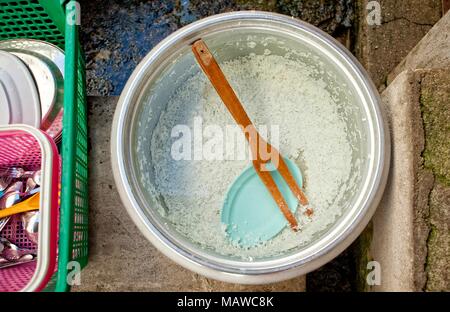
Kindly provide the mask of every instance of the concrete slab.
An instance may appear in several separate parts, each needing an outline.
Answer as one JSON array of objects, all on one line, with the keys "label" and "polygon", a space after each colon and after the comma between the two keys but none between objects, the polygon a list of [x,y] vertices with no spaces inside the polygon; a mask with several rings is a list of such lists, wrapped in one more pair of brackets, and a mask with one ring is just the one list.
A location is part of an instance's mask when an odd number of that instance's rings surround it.
[{"label": "concrete slab", "polygon": [[402,61],[389,75],[387,81],[388,84],[401,72],[405,70],[412,70],[421,68],[424,69],[441,68],[450,66],[450,12],[446,12],[448,13],[440,20],[435,25],[420,41],[408,54]]},{"label": "concrete slab", "polygon": [[[431,189],[433,181],[432,175],[423,173],[421,168],[422,162],[421,153],[424,148],[424,138],[420,110],[419,100],[420,84],[414,72],[402,72],[382,94],[383,101],[386,107],[392,142],[392,153],[390,173],[384,196],[373,219],[373,232],[370,253],[372,259],[379,262],[381,266],[381,284],[372,288],[377,291],[414,291],[424,286],[415,284],[415,270],[418,266],[423,268],[426,260],[426,240],[416,239],[420,235],[416,231],[418,221],[421,229],[423,220],[416,218],[418,211],[429,210],[425,207],[420,207],[419,204],[427,204],[427,201],[418,200],[420,190],[424,189],[425,199]],[[424,233],[420,233],[421,238],[426,237],[428,232],[426,227]],[[417,183],[419,174],[423,176],[421,183]]]},{"label": "concrete slab", "polygon": [[246,286],[219,282],[208,279],[193,273],[177,265],[157,251],[141,234],[130,218],[122,205],[112,176],[110,160],[110,133],[112,119],[118,97],[90,97],[88,100],[90,148],[89,152],[90,218],[90,257],[88,266],[82,271],[81,282],[80,286],[73,287],[73,291],[305,291],[305,277],[300,277],[281,283],[259,286]]},{"label": "concrete slab", "polygon": [[[448,261],[449,233],[448,220],[442,217],[445,204],[437,205],[433,198],[445,198],[446,188],[439,187],[441,178],[435,178],[437,172],[441,176],[448,166],[450,148],[442,142],[449,142],[447,130],[450,123],[448,103],[444,90],[450,83],[443,78],[447,75],[438,70],[419,70],[419,68],[433,69],[450,66],[450,39],[450,14],[448,13],[435,25],[389,75],[385,73],[393,64],[391,54],[396,58],[401,56],[403,47],[419,40],[422,35],[420,28],[425,29],[432,25],[439,16],[440,1],[417,2],[413,1],[380,1],[384,22],[379,26],[369,26],[364,22],[366,1],[358,1],[359,7],[360,32],[357,42],[357,54],[381,90],[389,86],[382,94],[388,113],[393,145],[391,171],[386,192],[372,224],[357,242],[358,286],[360,290],[396,291],[441,290],[448,288],[448,278],[449,272]],[[381,263],[382,285],[371,287],[366,284],[367,263],[373,259]],[[433,224],[434,219],[443,221],[437,226]],[[441,218],[433,218],[432,210]],[[435,83],[427,88],[427,81]],[[385,51],[377,51],[381,45]],[[393,28],[401,26],[397,31]],[[433,208],[434,204],[440,208]],[[428,104],[423,102],[428,99]]]},{"label": "concrete slab", "polygon": [[441,69],[406,71],[400,73],[381,95],[386,106],[392,141],[392,159],[390,175],[384,196],[373,219],[372,239],[367,255],[361,256],[381,263],[381,284],[369,288],[375,291],[395,291],[450,290],[450,284],[450,216],[449,212],[450,192],[450,184],[447,180],[447,175],[450,171],[449,157],[450,149],[450,127],[450,68]]},{"label": "concrete slab", "polygon": [[426,1],[418,0],[380,0],[375,2],[380,3],[381,13],[381,25],[369,25],[367,21],[367,16],[372,9],[368,10],[368,0],[357,0],[357,19],[358,23],[356,27],[354,50],[357,57],[370,74],[377,87],[382,87],[386,80],[387,76],[401,61],[442,16],[442,5],[441,0],[430,0]]}]

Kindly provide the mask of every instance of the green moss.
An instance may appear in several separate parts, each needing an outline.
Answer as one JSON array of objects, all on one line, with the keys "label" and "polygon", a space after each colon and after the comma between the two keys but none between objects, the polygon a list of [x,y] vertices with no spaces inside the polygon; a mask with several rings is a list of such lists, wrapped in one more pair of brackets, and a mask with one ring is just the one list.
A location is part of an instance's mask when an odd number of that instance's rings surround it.
[{"label": "green moss", "polygon": [[448,261],[450,258],[450,228],[448,222],[448,213],[450,210],[450,188],[437,182],[431,194],[429,202],[430,206],[430,230],[427,241],[428,250],[425,269],[427,274],[427,281],[425,289],[428,291],[450,291],[450,275],[447,273],[450,272],[450,265]]},{"label": "green moss", "polygon": [[425,167],[432,170],[438,180],[445,185],[450,186],[450,77],[445,71],[443,72],[430,74],[425,77],[422,82],[422,89],[420,101],[425,133],[425,149],[423,153],[424,163]]},{"label": "green moss", "polygon": [[[437,230],[435,226],[433,225],[431,225],[430,232],[427,241],[428,244],[435,241],[437,236]],[[427,258],[427,263],[428,263],[430,259],[430,255],[428,253]]]},{"label": "green moss", "polygon": [[355,262],[357,271],[356,289],[359,291],[368,291],[369,289],[366,279],[369,272],[367,268],[368,263],[373,260],[372,256],[370,254],[370,246],[372,241],[373,233],[373,225],[372,220],[363,232],[353,246],[354,250],[354,254],[356,255]]},{"label": "green moss", "polygon": [[425,269],[427,272],[427,283],[425,286],[425,290],[429,290],[431,284],[432,285],[433,284],[435,277],[431,269],[434,265],[435,260],[435,256],[433,252],[433,247],[436,243],[437,237],[438,237],[438,233],[437,228],[433,225],[431,225],[430,232],[427,240],[428,252],[426,260]]}]

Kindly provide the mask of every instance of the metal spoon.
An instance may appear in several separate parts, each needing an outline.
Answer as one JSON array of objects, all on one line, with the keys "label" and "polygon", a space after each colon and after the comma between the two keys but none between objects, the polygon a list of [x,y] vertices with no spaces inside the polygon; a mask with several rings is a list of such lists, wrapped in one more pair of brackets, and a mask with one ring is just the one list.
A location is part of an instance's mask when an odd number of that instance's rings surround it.
[{"label": "metal spoon", "polygon": [[9,186],[10,182],[11,182],[9,178],[5,177],[0,177],[0,197],[2,193],[3,195],[3,191]]},{"label": "metal spoon", "polygon": [[0,177],[5,178],[20,178],[25,172],[26,171],[22,168],[18,167],[11,167],[9,168],[0,172]]},{"label": "metal spoon", "polygon": [[26,193],[28,197],[28,195],[32,195],[40,191],[39,184],[32,178],[28,178],[26,182],[25,193]]},{"label": "metal spoon", "polygon": [[[21,219],[25,233],[28,239],[35,244],[39,243],[38,242],[39,232],[40,211],[33,211],[21,214]],[[34,178],[28,178],[26,184],[26,188],[25,192],[32,195],[40,191],[39,184],[40,186],[40,170],[39,175]]]},{"label": "metal spoon", "polygon": [[38,243],[39,233],[40,211],[32,211],[34,212],[29,212],[21,214],[21,219],[23,226],[23,228],[28,239],[35,244],[36,244]]},{"label": "metal spoon", "polygon": [[10,169],[4,170],[0,173],[1,178],[20,179],[32,178],[36,181],[40,181],[37,183],[40,184],[41,171],[40,170],[36,171],[25,171],[23,168],[19,167],[11,167]]},{"label": "metal spoon", "polygon": [[41,184],[41,179],[42,177],[41,170],[36,170],[38,171],[35,171],[31,177],[36,185],[36,186],[40,186]]},{"label": "metal spoon", "polygon": [[3,258],[9,261],[14,262],[19,260],[23,257],[27,255],[35,255],[36,252],[32,250],[28,249],[24,249],[20,248],[6,239],[4,238],[0,238],[0,246],[4,246],[0,248],[1,251],[0,256]]},{"label": "metal spoon", "polygon": [[[21,199],[20,195],[23,187],[23,182],[18,181],[18,182],[13,183],[10,187],[7,188],[5,193],[0,199],[0,210],[11,207],[12,206],[20,201]],[[4,230],[3,229],[9,221],[11,217],[7,217],[7,218],[0,219],[0,231]]]},{"label": "metal spoon", "polygon": [[30,179],[34,182],[35,186],[40,186],[41,182],[41,170],[35,171],[26,171],[23,169],[18,167],[15,167],[0,171],[0,198],[5,191],[14,179]]},{"label": "metal spoon", "polygon": [[32,255],[25,255],[18,260],[19,261],[12,262],[0,257],[0,269],[6,268],[10,268],[10,267],[19,265],[35,261],[36,259],[36,257]]}]

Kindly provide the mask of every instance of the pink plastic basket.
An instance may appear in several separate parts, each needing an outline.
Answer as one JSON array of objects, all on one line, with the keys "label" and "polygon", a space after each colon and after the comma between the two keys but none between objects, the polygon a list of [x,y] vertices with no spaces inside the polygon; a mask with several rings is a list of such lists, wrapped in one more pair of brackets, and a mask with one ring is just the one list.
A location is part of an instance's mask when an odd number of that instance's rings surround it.
[{"label": "pink plastic basket", "polygon": [[20,218],[16,216],[12,218],[9,223],[2,231],[0,235],[20,247],[31,249],[37,249],[37,261],[8,268],[0,269],[0,292],[31,291],[40,291],[45,287],[55,271],[57,254],[58,210],[59,158],[55,143],[44,132],[28,126],[14,125],[0,127],[0,172],[4,172],[13,167],[20,167],[27,171],[42,170],[39,235],[38,246],[28,240],[24,233]]}]

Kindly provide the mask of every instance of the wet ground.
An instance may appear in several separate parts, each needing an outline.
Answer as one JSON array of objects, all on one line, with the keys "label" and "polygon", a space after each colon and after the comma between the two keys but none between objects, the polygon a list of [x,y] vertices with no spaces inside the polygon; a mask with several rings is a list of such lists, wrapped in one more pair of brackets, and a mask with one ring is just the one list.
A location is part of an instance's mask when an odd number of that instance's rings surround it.
[{"label": "wet ground", "polygon": [[82,2],[82,29],[80,37],[84,45],[87,59],[87,82],[89,95],[119,95],[132,71],[147,53],[158,43],[177,29],[203,17],[225,12],[240,10],[260,10],[271,11],[293,16],[317,26],[332,35],[339,36],[352,26],[353,12],[352,0],[270,0],[266,1],[256,0],[219,0],[213,1],[189,0],[144,1],[134,0],[101,0]]},{"label": "wet ground", "polygon": [[[143,1],[134,0],[82,1],[82,26],[80,37],[85,49],[87,64],[87,90],[89,95],[107,96],[120,94],[125,84],[135,67],[154,46],[177,29],[203,17],[225,12],[240,10],[259,10],[272,11],[296,17],[319,27],[335,37],[341,37],[351,29],[354,22],[352,0],[271,0],[265,1],[223,0],[213,1],[191,0]],[[307,280],[307,291],[350,291],[355,289],[355,267],[353,259],[353,252],[350,248],[340,256],[320,269],[308,275]]]}]

